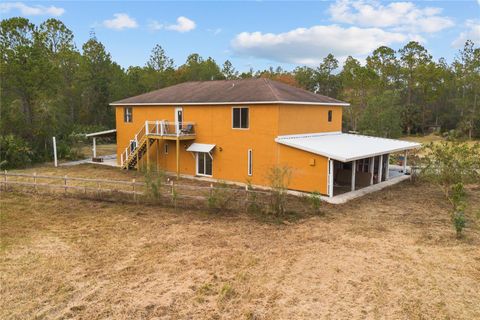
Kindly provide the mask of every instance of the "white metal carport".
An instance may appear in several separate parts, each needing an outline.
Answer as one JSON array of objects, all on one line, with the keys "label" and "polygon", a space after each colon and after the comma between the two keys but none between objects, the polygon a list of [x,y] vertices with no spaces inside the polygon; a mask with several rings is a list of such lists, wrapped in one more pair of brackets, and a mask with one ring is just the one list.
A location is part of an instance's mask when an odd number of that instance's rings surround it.
[{"label": "white metal carport", "polygon": [[114,134],[115,132],[116,134],[116,129],[110,129],[112,130],[108,130],[91,133],[85,134],[86,137],[91,137],[93,138],[92,153],[92,158],[96,158],[97,157],[96,150],[96,138],[99,137],[109,136]]},{"label": "white metal carport", "polygon": [[[370,186],[376,182],[373,180],[374,174],[375,158],[380,165],[377,169],[379,178],[377,183],[382,181],[382,176],[386,176],[385,180],[388,180],[388,171],[389,155],[392,153],[404,152],[403,171],[405,174],[407,163],[407,150],[419,148],[421,144],[406,141],[352,134],[348,134],[340,132],[329,132],[327,133],[320,133],[278,136],[275,140],[277,143],[323,156],[329,159],[327,188],[329,197],[333,197],[333,192],[334,160],[344,163],[351,162],[352,166],[351,175],[351,191],[355,190],[356,161],[363,159],[368,159],[368,171],[371,175]],[[386,162],[386,172],[382,172],[384,165]]]}]

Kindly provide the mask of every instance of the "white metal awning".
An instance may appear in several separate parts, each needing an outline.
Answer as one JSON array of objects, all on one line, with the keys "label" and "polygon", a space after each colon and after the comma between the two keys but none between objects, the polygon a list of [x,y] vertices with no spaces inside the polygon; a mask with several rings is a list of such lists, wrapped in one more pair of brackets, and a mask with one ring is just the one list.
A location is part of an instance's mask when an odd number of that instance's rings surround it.
[{"label": "white metal awning", "polygon": [[278,143],[309,152],[320,155],[343,162],[347,162],[360,159],[376,156],[383,154],[398,152],[411,149],[419,148],[421,145],[417,143],[399,140],[352,134],[347,134],[339,132],[333,132],[329,133],[321,133],[294,135],[279,136],[274,140]]},{"label": "white metal awning", "polygon": [[208,144],[196,143],[192,143],[187,149],[186,151],[195,152],[200,152],[209,153],[214,147],[215,149],[215,144]]}]

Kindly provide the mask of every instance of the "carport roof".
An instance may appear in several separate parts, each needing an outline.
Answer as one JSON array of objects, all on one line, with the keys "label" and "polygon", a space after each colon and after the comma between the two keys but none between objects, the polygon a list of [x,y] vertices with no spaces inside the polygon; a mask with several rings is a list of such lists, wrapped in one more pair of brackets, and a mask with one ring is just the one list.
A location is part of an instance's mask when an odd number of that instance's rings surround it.
[{"label": "carport roof", "polygon": [[337,132],[331,132],[327,133],[320,133],[278,136],[275,140],[278,143],[288,146],[320,155],[343,162],[347,162],[360,159],[376,156],[383,154],[403,151],[420,147],[419,143],[410,142],[400,140],[383,138]]}]

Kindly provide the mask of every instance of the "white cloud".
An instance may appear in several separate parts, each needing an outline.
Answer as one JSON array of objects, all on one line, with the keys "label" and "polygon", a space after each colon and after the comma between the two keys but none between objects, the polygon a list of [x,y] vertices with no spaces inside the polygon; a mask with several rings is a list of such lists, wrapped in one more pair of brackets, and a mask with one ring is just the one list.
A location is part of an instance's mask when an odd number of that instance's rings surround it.
[{"label": "white cloud", "polygon": [[164,25],[155,20],[150,20],[148,24],[148,28],[153,31],[157,31],[163,29],[164,27]]},{"label": "white cloud", "polygon": [[451,18],[441,15],[443,9],[435,7],[418,8],[413,2],[392,2],[386,5],[374,0],[360,0],[356,1],[348,0],[337,0],[334,4],[330,5],[329,10],[332,20],[336,22],[351,24],[363,27],[367,27],[390,28],[394,31],[404,31],[414,33],[434,33],[453,26],[454,22]]},{"label": "white cloud", "polygon": [[221,28],[218,28],[214,29],[208,29],[206,30],[216,36],[217,35],[221,33],[222,31],[222,29]]},{"label": "white cloud", "polygon": [[466,41],[469,40],[473,41],[477,46],[480,44],[480,21],[471,20],[467,20],[465,23],[466,30],[460,33],[460,35],[452,42],[452,46],[456,48],[460,48],[463,47]]},{"label": "white cloud", "polygon": [[59,17],[65,13],[65,9],[53,6],[48,7],[40,5],[29,6],[21,2],[7,2],[5,3],[0,3],[0,13],[6,13],[12,10],[16,10],[20,11],[21,15],[26,16],[44,15],[53,16]]},{"label": "white cloud", "polygon": [[319,63],[327,54],[332,53],[340,60],[345,59],[348,55],[359,56],[365,56],[378,47],[384,45],[390,45],[393,43],[400,43],[410,40],[423,40],[417,36],[411,36],[396,32],[390,32],[377,28],[366,28],[350,27],[346,28],[336,25],[332,25],[322,26],[320,25],[309,28],[299,28],[283,33],[275,34],[271,33],[251,32],[243,32],[237,35],[232,41],[231,45],[235,53],[242,55],[268,59],[286,63],[315,65]]},{"label": "white cloud", "polygon": [[192,30],[196,28],[196,23],[192,20],[186,17],[182,16],[181,16],[177,18],[177,23],[175,24],[165,26],[165,29],[170,30],[181,32],[187,32]]},{"label": "white cloud", "polygon": [[122,13],[115,13],[113,19],[108,19],[103,21],[103,25],[107,28],[117,30],[121,30],[131,28],[135,28],[139,27],[135,19],[131,18],[128,14]]}]

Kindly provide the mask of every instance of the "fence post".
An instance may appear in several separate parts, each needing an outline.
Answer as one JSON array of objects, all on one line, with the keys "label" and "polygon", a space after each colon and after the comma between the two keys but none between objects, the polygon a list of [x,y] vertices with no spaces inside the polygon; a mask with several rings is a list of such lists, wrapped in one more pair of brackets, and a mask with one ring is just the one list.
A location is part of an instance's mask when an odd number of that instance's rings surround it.
[{"label": "fence post", "polygon": [[245,185],[246,196],[245,198],[246,204],[248,204],[249,198],[249,190],[248,185]]},{"label": "fence post", "polygon": [[171,194],[173,198],[174,195],[174,181],[173,178],[170,182],[171,186]]},{"label": "fence post", "polygon": [[67,175],[65,175],[64,178],[64,191],[66,195],[67,192]]},{"label": "fence post", "polygon": [[37,191],[37,174],[38,173],[34,172],[34,188],[36,194]]},{"label": "fence post", "polygon": [[133,179],[132,180],[133,197],[135,202],[136,202],[136,197],[135,182],[137,180]]},{"label": "fence post", "polygon": [[97,195],[100,199],[100,192],[101,194],[100,189],[101,191],[100,187],[100,183],[101,182],[97,181]]},{"label": "fence post", "polygon": [[212,197],[213,191],[213,185],[211,182],[210,187],[210,197]]}]

